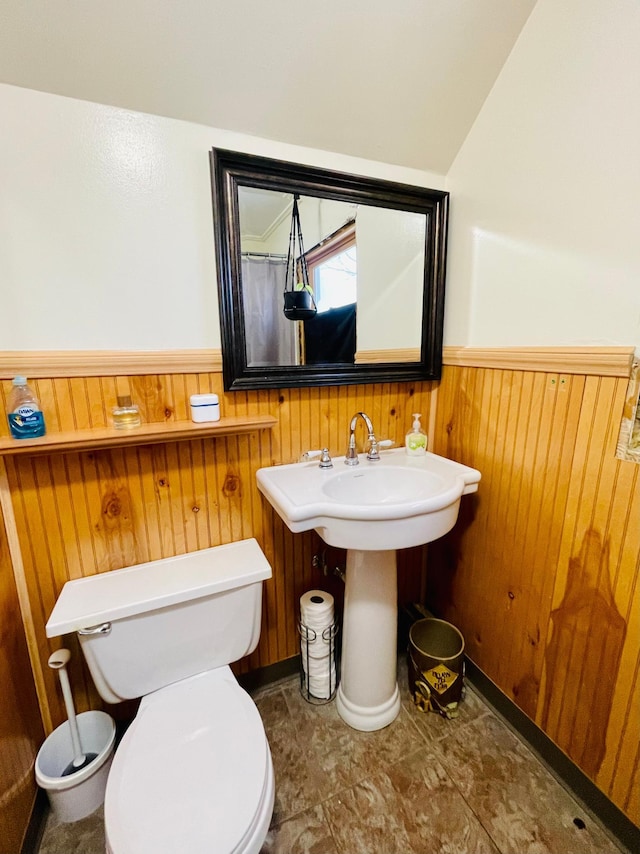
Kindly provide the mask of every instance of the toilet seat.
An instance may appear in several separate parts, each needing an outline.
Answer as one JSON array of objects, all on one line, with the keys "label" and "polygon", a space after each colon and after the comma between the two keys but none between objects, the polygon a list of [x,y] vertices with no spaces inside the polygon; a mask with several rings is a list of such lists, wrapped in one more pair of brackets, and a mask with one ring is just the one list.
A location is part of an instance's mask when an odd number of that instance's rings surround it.
[{"label": "toilet seat", "polygon": [[270,751],[260,716],[254,703],[237,682],[227,665],[170,685],[144,697],[139,711],[117,750],[107,784],[105,800],[105,823],[108,851],[112,854],[175,854],[182,851],[192,854],[258,854],[266,835],[273,810],[274,784]]}]

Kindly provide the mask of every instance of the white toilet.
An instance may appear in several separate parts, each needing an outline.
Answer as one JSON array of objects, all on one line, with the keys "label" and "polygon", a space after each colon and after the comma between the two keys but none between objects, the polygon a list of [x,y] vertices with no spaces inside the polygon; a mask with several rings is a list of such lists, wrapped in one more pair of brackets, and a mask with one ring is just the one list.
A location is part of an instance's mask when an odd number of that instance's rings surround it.
[{"label": "white toilet", "polygon": [[142,696],[139,712],[118,746],[107,782],[105,800],[106,851],[112,854],[232,854],[258,854],[266,837],[274,804],[274,777],[269,747],[257,707],[233,676],[228,664],[250,653],[259,642],[263,580],[272,576],[271,568],[256,541],[252,539],[70,581],[64,587],[45,628],[49,638],[76,631],[99,694],[110,703]]}]

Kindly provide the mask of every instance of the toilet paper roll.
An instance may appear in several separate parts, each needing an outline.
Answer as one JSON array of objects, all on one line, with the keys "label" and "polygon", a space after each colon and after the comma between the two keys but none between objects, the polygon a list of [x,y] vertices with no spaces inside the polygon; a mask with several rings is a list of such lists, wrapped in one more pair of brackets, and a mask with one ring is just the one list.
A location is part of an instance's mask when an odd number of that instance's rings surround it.
[{"label": "toilet paper roll", "polygon": [[311,590],[304,594],[300,600],[300,608],[301,622],[308,627],[322,630],[327,627],[332,625],[334,620],[334,600],[332,595],[323,591],[317,590]]},{"label": "toilet paper roll", "polygon": [[300,650],[304,661],[307,658],[323,661],[329,657],[332,648],[329,640],[324,640],[322,635],[318,635],[317,640],[301,640]]},{"label": "toilet paper roll", "polygon": [[309,692],[311,695],[319,699],[329,699],[333,690],[335,690],[336,684],[336,679],[335,672],[332,672],[330,678],[328,674],[323,677],[308,677],[307,684]]},{"label": "toilet paper roll", "polygon": [[333,662],[329,660],[329,655],[324,658],[315,658],[309,657],[308,661],[303,658],[303,671],[311,677],[328,675],[329,671],[335,669]]},{"label": "toilet paper roll", "polygon": [[329,656],[332,647],[331,630],[334,623],[334,600],[331,594],[318,590],[310,590],[300,598],[301,632],[301,654],[304,667],[308,659],[315,659],[324,660]]},{"label": "toilet paper roll", "polygon": [[308,679],[310,686],[326,687],[331,683],[335,684],[335,673],[333,670],[331,674],[327,673],[321,676],[309,676]]},{"label": "toilet paper roll", "polygon": [[310,691],[316,696],[330,685],[335,689],[336,683],[336,676],[335,672],[331,672],[331,674],[327,673],[324,675],[311,675],[305,674],[303,678],[305,679]]}]

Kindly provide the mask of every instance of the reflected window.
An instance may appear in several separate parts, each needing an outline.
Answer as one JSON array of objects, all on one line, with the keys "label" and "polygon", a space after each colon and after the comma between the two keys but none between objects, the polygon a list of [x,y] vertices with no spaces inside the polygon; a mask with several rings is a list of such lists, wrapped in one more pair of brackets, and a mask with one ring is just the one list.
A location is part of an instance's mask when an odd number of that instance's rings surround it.
[{"label": "reflected window", "polygon": [[320,313],[333,309],[356,303],[357,299],[357,257],[355,219],[349,222],[306,253],[307,265],[317,307]]}]

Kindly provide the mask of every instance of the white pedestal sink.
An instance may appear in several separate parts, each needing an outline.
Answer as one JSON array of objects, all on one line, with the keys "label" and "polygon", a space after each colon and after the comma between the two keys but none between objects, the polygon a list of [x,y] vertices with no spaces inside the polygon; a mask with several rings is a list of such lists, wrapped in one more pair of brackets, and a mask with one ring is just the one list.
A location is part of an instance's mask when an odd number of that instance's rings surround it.
[{"label": "white pedestal sink", "polygon": [[257,471],[258,487],[293,532],[315,529],[327,544],[347,549],[346,587],[343,626],[341,680],[336,699],[338,712],[346,723],[358,730],[371,731],[383,728],[394,720],[401,708],[396,672],[397,638],[397,607],[396,550],[430,542],[451,530],[457,519],[461,495],[477,491],[481,474],[476,470],[431,453],[421,457],[408,457],[402,449],[384,452],[379,461],[367,461],[363,454],[357,466],[344,466],[344,457],[335,459],[333,468],[323,469],[315,462],[269,467]]}]

